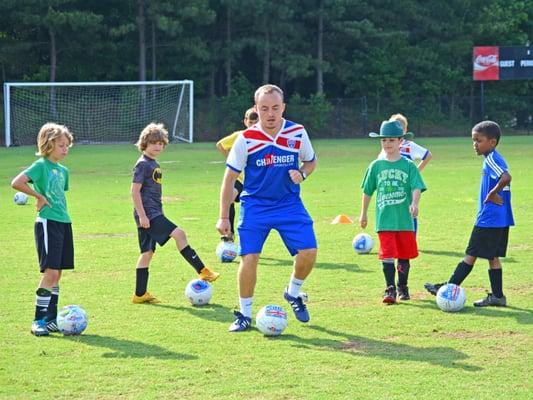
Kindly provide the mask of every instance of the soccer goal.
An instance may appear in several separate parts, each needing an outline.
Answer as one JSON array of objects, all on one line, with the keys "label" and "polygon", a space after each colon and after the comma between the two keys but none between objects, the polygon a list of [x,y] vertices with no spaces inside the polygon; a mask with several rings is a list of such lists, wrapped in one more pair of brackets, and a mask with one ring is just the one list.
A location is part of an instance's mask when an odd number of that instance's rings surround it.
[{"label": "soccer goal", "polygon": [[40,127],[47,122],[54,122],[65,125],[73,132],[76,143],[94,143],[135,142],[144,126],[151,122],[162,122],[169,131],[170,139],[176,141],[193,142],[193,80],[175,81],[111,82],[11,83],[4,83],[5,146],[34,144]]}]

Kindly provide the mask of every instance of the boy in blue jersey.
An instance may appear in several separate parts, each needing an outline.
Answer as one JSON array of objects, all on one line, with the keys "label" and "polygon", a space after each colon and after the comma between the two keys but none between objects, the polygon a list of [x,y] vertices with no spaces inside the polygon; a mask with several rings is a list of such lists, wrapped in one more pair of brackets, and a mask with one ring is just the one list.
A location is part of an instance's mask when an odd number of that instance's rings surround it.
[{"label": "boy in blue jersey", "polygon": [[[486,258],[489,263],[488,273],[492,291],[484,299],[474,302],[474,306],[480,307],[491,306],[506,306],[506,298],[503,293],[502,276],[502,267],[499,257],[505,257],[508,241],[509,227],[514,225],[511,203],[510,183],[511,179],[505,160],[495,149],[499,142],[501,135],[500,127],[494,121],[482,121],[472,128],[472,137],[474,149],[477,155],[485,156],[482,171],[478,213],[464,259],[459,263],[450,279],[449,283],[460,285],[472,270],[477,258]],[[436,284],[426,283],[425,288],[434,295],[443,284]]]},{"label": "boy in blue jersey", "polygon": [[251,323],[253,296],[256,282],[258,261],[264,243],[271,229],[277,230],[290,254],[295,257],[293,272],[284,293],[284,297],[290,304],[298,321],[309,322],[309,314],[304,303],[305,295],[299,291],[315,264],[317,247],[312,220],[305,208],[300,197],[300,184],[316,169],[316,157],[307,133],[303,126],[287,120],[282,117],[285,107],[282,90],[274,85],[264,85],[255,91],[255,109],[259,116],[259,123],[245,130],[237,139],[227,159],[227,166],[220,193],[220,211],[217,229],[223,235],[229,235],[231,231],[229,211],[233,198],[234,182],[244,169],[244,188],[241,194],[241,209],[238,229],[241,249],[241,260],[238,275],[240,303],[240,311],[234,311],[236,319],[229,329],[230,332],[244,331],[250,328]]}]

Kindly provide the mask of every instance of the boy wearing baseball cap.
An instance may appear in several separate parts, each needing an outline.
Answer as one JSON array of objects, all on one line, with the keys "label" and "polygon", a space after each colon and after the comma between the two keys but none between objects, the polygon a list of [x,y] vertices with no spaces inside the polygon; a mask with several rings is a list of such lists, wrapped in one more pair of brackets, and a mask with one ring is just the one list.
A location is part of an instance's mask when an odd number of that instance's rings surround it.
[{"label": "boy wearing baseball cap", "polygon": [[[417,257],[418,253],[413,221],[418,214],[418,206],[421,194],[426,188],[416,164],[400,155],[400,142],[405,138],[410,138],[412,134],[404,132],[402,125],[399,121],[382,121],[379,134],[372,132],[368,136],[375,138],[380,138],[384,157],[374,160],[367,169],[361,186],[363,190],[361,211],[359,221],[362,228],[366,228],[368,222],[367,213],[371,197],[376,191],[376,212],[375,229],[380,240],[379,258],[382,262],[386,285],[382,303],[389,304],[396,304],[397,288],[400,300],[409,300],[408,283],[410,260]],[[395,277],[395,259],[398,259],[398,280],[396,286]]]}]

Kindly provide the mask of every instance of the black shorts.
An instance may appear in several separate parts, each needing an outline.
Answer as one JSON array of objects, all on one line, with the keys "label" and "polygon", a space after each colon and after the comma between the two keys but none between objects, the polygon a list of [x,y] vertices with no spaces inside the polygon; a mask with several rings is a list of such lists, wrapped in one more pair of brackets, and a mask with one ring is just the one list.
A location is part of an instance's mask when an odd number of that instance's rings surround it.
[{"label": "black shorts", "polygon": [[39,261],[40,271],[43,272],[48,268],[57,270],[70,269],[74,269],[74,253],[72,228],[71,223],[65,223],[38,217],[34,226],[34,232],[37,251]]},{"label": "black shorts", "polygon": [[238,180],[236,180],[234,186],[234,187],[238,192],[238,193],[234,201],[235,202],[240,202],[240,194],[242,193],[243,189],[243,183]]},{"label": "black shorts", "polygon": [[470,256],[491,260],[497,257],[505,257],[508,243],[509,227],[499,228],[486,228],[474,227],[471,234],[468,246],[465,253]]},{"label": "black shorts", "polygon": [[138,240],[141,253],[144,253],[150,251],[155,251],[156,243],[163,247],[170,238],[170,235],[177,226],[169,220],[164,215],[160,215],[150,220],[150,227],[146,229],[138,226]]}]

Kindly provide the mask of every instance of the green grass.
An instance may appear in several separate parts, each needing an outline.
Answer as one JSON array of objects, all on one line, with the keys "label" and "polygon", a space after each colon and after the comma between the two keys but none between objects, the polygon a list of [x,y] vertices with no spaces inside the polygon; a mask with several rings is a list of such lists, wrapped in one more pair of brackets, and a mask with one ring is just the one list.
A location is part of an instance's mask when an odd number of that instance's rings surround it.
[{"label": "green grass", "polygon": [[[365,168],[379,151],[378,141],[362,140],[314,141],[319,160],[317,171],[303,184],[303,198],[314,220],[319,244],[318,264],[304,286],[310,297],[311,323],[299,324],[291,313],[286,333],[277,338],[265,338],[256,330],[234,335],[227,332],[237,300],[236,281],[237,263],[220,264],[213,253],[219,238],[214,227],[218,213],[218,191],[224,167],[212,143],[169,146],[161,157],[166,215],[185,229],[190,242],[207,264],[223,274],[214,285],[213,304],[202,308],[190,307],[183,294],[186,283],[195,276],[171,243],[157,251],[152,264],[149,290],[164,301],[160,306],[131,305],[138,248],[129,192],[132,166],[139,155],[132,145],[74,146],[65,162],[72,174],[68,202],[75,236],[76,270],[65,272],[61,284],[60,305],[79,304],[87,310],[90,320],[83,336],[36,338],[28,333],[34,309],[34,293],[39,277],[33,240],[34,202],[22,207],[13,204],[9,180],[35,159],[32,148],[0,149],[0,202],[2,273],[0,284],[0,399],[84,398],[93,399],[219,399],[410,399],[415,398],[530,399],[533,331],[531,266],[533,262],[531,163],[533,137],[504,137],[499,147],[510,166],[514,210],[517,226],[511,229],[508,257],[504,259],[504,287],[509,308],[474,309],[472,301],[482,297],[488,287],[487,262],[480,260],[464,284],[468,305],[460,313],[448,314],[438,310],[432,297],[423,290],[424,281],[445,281],[463,255],[475,216],[482,158],[474,155],[469,138],[420,140],[435,156],[423,174],[428,190],[421,199],[418,236],[420,255],[412,264],[410,283],[413,300],[394,307],[380,304],[384,283],[375,248],[370,256],[357,256],[350,241],[360,230],[357,225],[331,225],[329,221],[342,212],[356,220],[360,205],[360,184]],[[290,275],[292,261],[276,232],[272,233],[265,247],[260,264],[254,311],[269,302],[287,306],[281,295]],[[369,213],[372,229],[374,213],[372,205]]]}]

